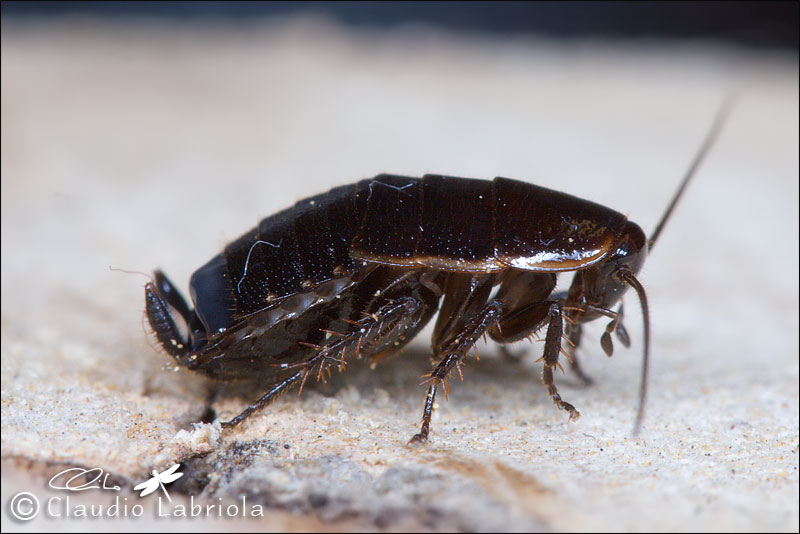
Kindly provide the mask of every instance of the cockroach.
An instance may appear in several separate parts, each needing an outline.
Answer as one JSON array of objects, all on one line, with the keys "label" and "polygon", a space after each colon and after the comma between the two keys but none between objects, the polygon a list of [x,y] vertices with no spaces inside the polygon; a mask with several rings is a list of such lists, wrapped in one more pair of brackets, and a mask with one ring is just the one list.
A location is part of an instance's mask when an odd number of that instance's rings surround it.
[{"label": "cockroach", "polygon": [[[322,380],[333,367],[343,369],[349,357],[367,357],[376,360],[403,347],[438,313],[431,340],[434,365],[429,375],[421,428],[410,442],[427,442],[436,393],[454,367],[458,369],[469,349],[485,334],[500,345],[520,341],[545,328],[542,379],[554,403],[574,420],[580,413],[559,395],[552,374],[563,352],[578,375],[586,381],[573,351],[580,343],[582,324],[603,317],[611,319],[601,338],[601,347],[609,357],[613,352],[612,333],[627,347],[630,340],[622,324],[622,306],[613,310],[629,286],[637,293],[643,316],[643,361],[639,404],[634,433],[640,428],[645,406],[650,337],[649,313],[646,292],[636,276],[692,176],[718,134],[724,115],[721,111],[673,198],[649,240],[639,226],[613,209],[560,192],[500,176],[491,181],[428,174],[420,178],[384,174],[307,198],[261,222],[192,274],[189,284],[194,310],[159,269],[145,287],[146,315],[159,343],[180,365],[216,379],[258,378],[271,384],[266,394],[222,427],[233,427],[292,387],[302,386],[310,376]],[[555,292],[557,273],[575,272],[568,291]],[[572,348],[564,352],[561,339],[566,338]]]}]

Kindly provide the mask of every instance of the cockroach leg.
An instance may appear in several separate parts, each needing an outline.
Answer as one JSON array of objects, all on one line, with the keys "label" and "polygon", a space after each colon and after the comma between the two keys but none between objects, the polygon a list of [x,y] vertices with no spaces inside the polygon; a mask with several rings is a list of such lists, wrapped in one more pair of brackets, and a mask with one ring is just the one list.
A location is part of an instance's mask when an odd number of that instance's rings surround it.
[{"label": "cockroach leg", "polygon": [[414,435],[409,441],[409,445],[420,444],[427,442],[430,430],[430,423],[432,416],[434,402],[438,384],[435,379],[429,386],[424,406],[422,424],[420,433]]},{"label": "cockroach leg", "polygon": [[[364,317],[353,325],[353,330],[347,334],[338,334],[342,337],[328,339],[328,345],[317,347],[317,352],[309,359],[299,364],[294,364],[289,367],[299,370],[295,374],[278,383],[258,400],[229,422],[222,423],[223,428],[231,428],[239,424],[257,410],[269,404],[299,381],[304,384],[309,376],[313,375],[319,380],[324,379],[325,374],[332,365],[342,369],[345,357],[351,354],[357,355],[356,348],[363,347],[372,351],[393,343],[410,329],[415,328],[427,307],[425,303],[411,297],[403,297],[386,303],[375,312]],[[307,346],[311,344],[298,342]]]},{"label": "cockroach leg", "polygon": [[543,357],[545,363],[542,375],[543,381],[546,386],[551,397],[556,405],[569,413],[569,420],[575,420],[580,417],[580,413],[571,404],[564,401],[559,394],[555,385],[553,374],[553,369],[558,363],[561,347],[561,339],[563,328],[563,323],[562,316],[563,312],[561,304],[554,302],[550,304],[548,315],[548,326],[545,341],[545,345]]},{"label": "cockroach leg", "polygon": [[502,301],[495,299],[490,302],[464,326],[463,330],[459,333],[440,351],[434,346],[434,352],[444,355],[430,374],[431,383],[427,392],[423,413],[422,423],[420,432],[412,437],[408,444],[423,443],[427,441],[430,431],[430,426],[437,386],[444,381],[451,370],[463,359],[467,352],[498,319],[506,307]]},{"label": "cockroach leg", "polygon": [[248,407],[232,420],[221,423],[224,429],[235,427],[250,416],[255,411],[268,405],[272,402],[282,393],[286,391],[298,380],[304,377],[308,370],[304,369],[274,386],[270,391],[265,394],[256,402]]}]

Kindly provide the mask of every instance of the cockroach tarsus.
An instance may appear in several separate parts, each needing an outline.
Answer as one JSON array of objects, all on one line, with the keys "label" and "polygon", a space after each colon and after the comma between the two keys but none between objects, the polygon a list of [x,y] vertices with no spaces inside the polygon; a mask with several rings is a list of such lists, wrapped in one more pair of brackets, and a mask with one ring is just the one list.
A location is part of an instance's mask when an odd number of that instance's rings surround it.
[{"label": "cockroach tarsus", "polygon": [[[160,345],[182,366],[217,379],[257,378],[271,383],[271,389],[223,427],[233,427],[292,387],[302,388],[309,378],[323,379],[331,369],[343,369],[349,357],[370,357],[374,361],[405,346],[438,312],[431,341],[435,365],[429,374],[421,428],[410,442],[427,442],[437,390],[479,339],[485,335],[502,345],[526,339],[541,329],[545,329],[542,379],[554,403],[574,420],[581,414],[560,396],[552,373],[564,352],[577,376],[588,383],[574,352],[581,342],[582,324],[603,317],[611,320],[601,337],[601,347],[609,357],[613,351],[612,332],[625,347],[631,343],[622,323],[622,306],[614,310],[628,286],[637,293],[643,314],[644,345],[640,398],[634,432],[640,428],[644,414],[650,342],[649,314],[646,293],[636,276],[681,195],[719,131],[727,108],[721,111],[672,200],[649,240],[640,227],[618,212],[592,202],[523,182],[499,177],[491,181],[432,175],[416,178],[384,174],[299,201],[294,206],[262,220],[258,226],[236,240],[192,275],[189,287],[194,310],[160,270],[145,287],[146,315]],[[575,272],[569,290],[555,293],[557,273]],[[568,341],[567,353],[562,348],[562,337]]]}]

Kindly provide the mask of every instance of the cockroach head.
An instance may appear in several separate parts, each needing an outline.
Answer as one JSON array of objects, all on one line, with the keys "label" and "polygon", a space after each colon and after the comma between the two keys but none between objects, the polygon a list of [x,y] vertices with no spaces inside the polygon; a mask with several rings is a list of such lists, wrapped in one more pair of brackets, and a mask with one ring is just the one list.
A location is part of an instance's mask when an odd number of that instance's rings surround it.
[{"label": "cockroach head", "polygon": [[610,310],[621,298],[630,285],[619,273],[624,272],[634,274],[638,273],[644,261],[648,251],[647,237],[639,226],[628,220],[623,227],[610,253],[600,263],[581,271],[577,272],[569,293],[569,305],[581,307],[588,306],[581,314],[581,322],[586,322],[602,315],[592,312],[591,308]]},{"label": "cockroach head", "polygon": [[617,313],[611,310],[621,299],[627,289],[632,288],[638,296],[642,311],[644,335],[644,345],[640,401],[633,433],[637,434],[643,420],[649,357],[650,334],[649,309],[644,288],[635,276],[641,268],[649,249],[647,238],[641,228],[635,223],[628,221],[624,226],[610,254],[600,264],[578,272],[569,291],[566,304],[571,316],[575,322],[583,323],[604,316],[612,318],[600,343],[609,357],[613,350],[610,333],[615,330],[622,343],[627,346],[629,342],[627,335],[619,322],[622,317],[622,306]]},{"label": "cockroach head", "polygon": [[600,267],[600,281],[605,282],[602,294],[602,302],[596,304],[603,308],[609,309],[617,303],[630,285],[623,277],[619,276],[622,271],[634,274],[638,273],[648,253],[647,237],[639,226],[631,221],[627,221],[610,256]]}]

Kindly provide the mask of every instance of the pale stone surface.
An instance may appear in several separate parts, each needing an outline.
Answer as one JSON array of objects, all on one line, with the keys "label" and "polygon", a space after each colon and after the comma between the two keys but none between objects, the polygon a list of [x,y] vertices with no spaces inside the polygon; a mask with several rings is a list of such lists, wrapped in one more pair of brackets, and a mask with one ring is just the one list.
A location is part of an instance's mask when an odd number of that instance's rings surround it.
[{"label": "pale stone surface", "polygon": [[[798,530],[798,93],[796,59],[695,45],[669,49],[456,37],[413,28],[395,32],[350,34],[319,20],[290,20],[235,28],[179,28],[152,23],[123,27],[88,21],[52,26],[3,26],[2,49],[2,381],[3,531],[21,528],[8,517],[7,502],[16,491],[40,492],[47,479],[65,466],[102,467],[128,489],[150,473],[192,456],[171,493],[177,503],[190,496],[265,504],[268,518],[200,523],[172,518],[170,530],[240,529],[531,530]],[[464,368],[464,382],[451,381],[450,401],[438,400],[431,444],[414,450],[404,444],[417,429],[424,395],[419,376],[428,368],[425,333],[402,355],[371,370],[361,361],[321,386],[285,397],[228,436],[200,421],[215,390],[213,383],[184,371],[171,372],[168,357],[153,350],[142,321],[144,277],[109,271],[109,267],[148,272],[160,266],[184,289],[192,271],[263,217],[311,194],[384,171],[417,176],[430,172],[485,178],[501,175],[528,180],[611,206],[651,230],[703,137],[719,102],[732,91],[738,100],[730,122],[642,272],[652,306],[653,360],[647,418],[640,438],[630,437],[638,387],[641,329],[636,300],[629,297],[627,326],[635,345],[607,360],[598,346],[600,323],[586,335],[583,362],[596,385],[581,389],[573,376],[557,376],[563,395],[584,414],[575,424],[554,408],[539,381],[539,343],[519,363],[506,363],[490,345]],[[217,414],[227,419],[260,394],[258,386],[227,386],[212,404]],[[39,519],[34,525],[46,530],[70,530],[60,519]],[[107,528],[142,529],[142,520],[108,521]]]}]

